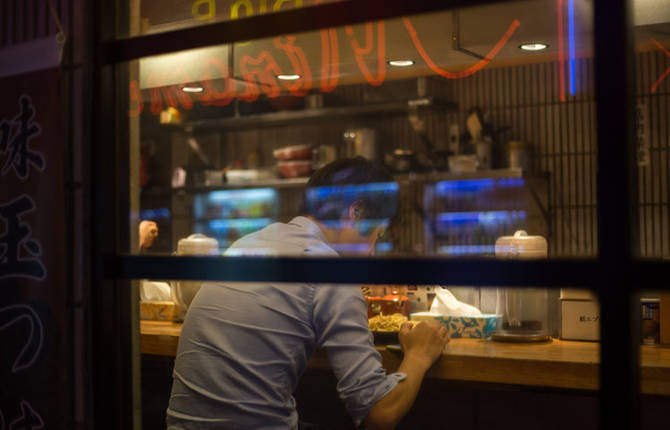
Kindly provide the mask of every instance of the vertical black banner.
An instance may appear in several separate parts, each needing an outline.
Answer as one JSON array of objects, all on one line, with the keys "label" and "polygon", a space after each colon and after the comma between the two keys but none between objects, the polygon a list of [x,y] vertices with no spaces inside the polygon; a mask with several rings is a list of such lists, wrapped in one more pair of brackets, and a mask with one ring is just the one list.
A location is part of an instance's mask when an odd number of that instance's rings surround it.
[{"label": "vertical black banner", "polygon": [[30,430],[67,427],[71,390],[68,371],[72,358],[67,346],[67,318],[66,253],[69,245],[65,243],[64,224],[64,186],[63,181],[64,123],[59,68],[0,80],[2,95],[0,99],[0,430]]}]

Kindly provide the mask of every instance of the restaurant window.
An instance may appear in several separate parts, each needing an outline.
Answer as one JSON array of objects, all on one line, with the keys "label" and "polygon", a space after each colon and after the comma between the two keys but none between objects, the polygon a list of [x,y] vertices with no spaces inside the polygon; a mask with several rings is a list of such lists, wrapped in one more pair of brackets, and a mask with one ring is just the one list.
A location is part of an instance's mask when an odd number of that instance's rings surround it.
[{"label": "restaurant window", "polygon": [[[457,303],[476,307],[505,328],[525,325],[526,330],[540,327],[556,340],[600,341],[600,305],[597,294],[573,287],[605,286],[591,275],[601,273],[598,228],[610,214],[598,212],[597,184],[597,120],[593,1],[558,0],[510,2],[390,18],[149,56],[129,56],[132,60],[116,64],[117,128],[118,153],[115,224],[120,233],[113,248],[122,267],[114,276],[137,279],[142,312],[166,312],[179,322],[202,282],[192,279],[252,281],[259,278],[322,278],[310,271],[287,275],[292,261],[273,263],[279,255],[261,244],[250,254],[239,253],[239,239],[310,213],[320,228],[329,230],[328,252],[314,256],[343,256],[336,266],[355,269],[341,275],[350,283],[357,276],[377,279],[365,293],[369,310],[386,304],[415,306],[416,312],[430,312],[441,287],[449,291]],[[635,36],[653,33],[659,43],[637,42],[636,67],[657,78],[652,82],[638,74],[637,99],[661,110],[639,115],[650,128],[636,144],[648,149],[650,168],[640,167],[639,256],[660,257],[667,255],[667,199],[664,103],[663,28],[656,16],[634,21]],[[385,166],[385,179],[308,187],[309,177],[327,163],[356,156]],[[226,13],[202,20],[174,16],[152,19],[150,8],[135,8],[119,36],[140,35],[231,19]],[[560,387],[590,391],[598,390],[598,344],[588,344],[589,352],[579,348],[579,384]],[[516,269],[537,267],[509,264],[510,272],[488,263],[507,260],[548,260],[553,271],[544,278],[536,268],[530,278],[544,280],[517,290],[510,278],[524,280]],[[355,263],[370,260],[376,269],[381,261],[365,257],[386,257],[399,263],[403,284],[390,283],[394,271],[372,273]],[[376,208],[361,219],[352,219],[347,209],[360,200]],[[501,289],[477,268],[472,262],[484,259],[483,267],[499,269]],[[565,322],[589,325],[589,334],[565,335]],[[533,311],[511,322],[515,297]],[[193,264],[187,271],[149,281],[146,274],[178,272],[185,267],[179,260]],[[592,395],[584,406],[592,414],[598,400]],[[164,310],[149,310],[156,301],[170,302]],[[263,2],[252,2],[249,11],[261,13]],[[327,275],[339,275],[335,264],[325,265]],[[438,265],[454,269],[442,279]],[[232,10],[216,2],[217,13]],[[429,263],[427,274],[414,269]],[[419,311],[415,299],[426,296]],[[197,2],[199,11],[206,11],[205,2]],[[431,284],[411,279],[429,277]],[[163,29],[150,23],[169,22]],[[644,92],[648,83],[658,92]],[[249,265],[259,263],[265,274]],[[285,255],[305,255],[302,249]]]},{"label": "restaurant window", "polygon": [[634,245],[637,256],[648,259],[670,259],[670,105],[668,70],[670,63],[670,51],[667,31],[670,27],[670,16],[667,5],[660,2],[647,2],[639,1],[634,3],[634,14],[635,70],[636,74],[634,107],[635,123],[635,159],[638,202],[638,227],[635,233],[638,239]]},{"label": "restaurant window", "polygon": [[[125,79],[117,90],[129,101],[121,107],[127,127],[120,127],[121,144],[126,150],[130,190],[118,190],[130,209],[130,218],[119,213],[122,224],[129,220],[130,253],[179,253],[179,241],[196,233],[216,240],[216,255],[223,255],[238,238],[274,223],[288,221],[318,207],[330,207],[325,224],[351,238],[332,245],[340,255],[371,255],[366,238],[373,229],[381,234],[373,250],[375,256],[495,258],[497,242],[525,235],[542,237],[541,256],[591,258],[597,255],[596,153],[591,11],[589,2],[578,2],[574,9],[553,1],[525,1],[417,15],[149,57],[118,66]],[[332,161],[357,155],[383,165],[390,175],[378,185],[349,184],[306,190],[310,174]],[[354,225],[331,209],[362,199],[373,201],[384,209]],[[149,221],[159,232],[150,246],[139,242],[140,223]]]},{"label": "restaurant window", "polygon": [[[233,244],[251,233],[260,234],[274,223],[287,223],[307,213],[328,233],[328,252],[298,252],[298,256],[378,257],[519,259],[594,258],[597,254],[596,150],[591,11],[590,2],[524,1],[423,14],[148,57],[119,65],[122,80],[117,92],[129,102],[121,107],[126,126],[119,127],[120,144],[127,157],[128,190],[116,190],[130,213],[119,213],[120,231],[126,230],[129,247],[120,251],[138,255],[185,255],[278,257],[277,250],[259,245],[252,253]],[[309,175],[333,161],[358,156],[382,165],[389,176],[375,182],[308,186]],[[524,327],[535,327],[548,336],[559,337],[560,290],[539,288],[534,293],[517,293],[538,305],[542,318],[525,319]],[[499,295],[494,288],[481,288],[469,287],[495,313],[496,302],[517,299]],[[365,201],[369,209],[363,219],[352,220],[348,211],[353,202]],[[164,298],[180,301],[167,288]]]}]

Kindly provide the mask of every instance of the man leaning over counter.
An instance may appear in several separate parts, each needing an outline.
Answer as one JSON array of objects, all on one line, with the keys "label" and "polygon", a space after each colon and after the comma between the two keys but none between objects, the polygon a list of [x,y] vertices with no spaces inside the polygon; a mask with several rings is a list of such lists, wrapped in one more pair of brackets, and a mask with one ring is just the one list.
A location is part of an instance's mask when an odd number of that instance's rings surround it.
[{"label": "man leaning over counter", "polygon": [[[172,392],[167,414],[168,429],[319,429],[318,425],[307,424],[299,420],[292,395],[309,359],[316,349],[325,349],[338,382],[337,391],[356,427],[372,429],[392,429],[409,410],[416,397],[425,373],[440,355],[449,339],[445,327],[438,323],[403,324],[398,338],[405,354],[397,373],[386,374],[368,328],[367,308],[359,286],[263,283],[207,283],[199,291],[190,306],[184,322],[175,363]],[[360,157],[336,161],[315,172],[308,182],[304,208],[305,216],[296,217],[288,223],[276,223],[236,241],[225,253],[230,256],[338,256],[332,245],[356,241],[372,254],[377,239],[389,222],[375,224],[374,220],[390,220],[397,211],[397,187],[380,193],[348,192],[370,184],[392,183],[392,176],[384,169]]]}]

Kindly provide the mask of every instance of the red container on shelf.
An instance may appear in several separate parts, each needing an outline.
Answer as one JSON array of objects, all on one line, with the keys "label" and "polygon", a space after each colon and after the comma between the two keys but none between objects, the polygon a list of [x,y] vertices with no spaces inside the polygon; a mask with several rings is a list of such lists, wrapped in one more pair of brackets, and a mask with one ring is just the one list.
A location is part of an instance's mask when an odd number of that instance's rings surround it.
[{"label": "red container on shelf", "polygon": [[298,160],[293,161],[281,161],[276,164],[280,172],[283,177],[288,178],[300,177],[309,176],[312,172],[312,161]]},{"label": "red container on shelf", "polygon": [[279,160],[285,161],[288,160],[312,160],[313,154],[311,145],[295,145],[277,149],[273,151],[273,156]]}]

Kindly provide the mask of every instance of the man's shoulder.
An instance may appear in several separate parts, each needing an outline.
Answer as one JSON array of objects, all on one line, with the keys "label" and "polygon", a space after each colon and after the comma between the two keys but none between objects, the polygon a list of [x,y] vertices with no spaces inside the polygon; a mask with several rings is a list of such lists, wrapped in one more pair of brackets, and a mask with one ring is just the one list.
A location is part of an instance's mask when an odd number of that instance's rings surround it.
[{"label": "man's shoulder", "polygon": [[304,256],[311,255],[334,256],[338,255],[322,238],[317,235],[307,226],[297,222],[283,223],[278,222],[243,237],[234,242],[225,253],[226,256]]}]

